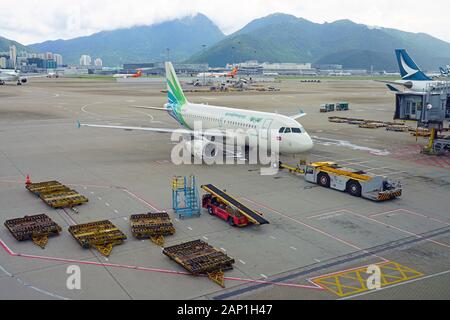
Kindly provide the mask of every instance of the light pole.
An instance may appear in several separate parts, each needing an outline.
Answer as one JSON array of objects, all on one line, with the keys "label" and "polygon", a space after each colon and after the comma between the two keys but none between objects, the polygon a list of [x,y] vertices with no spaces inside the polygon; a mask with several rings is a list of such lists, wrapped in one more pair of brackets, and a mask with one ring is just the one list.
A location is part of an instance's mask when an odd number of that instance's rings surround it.
[{"label": "light pole", "polygon": [[[203,86],[207,85],[206,84],[206,70],[204,70],[203,75]],[[204,57],[206,45],[204,44],[202,45],[203,51],[203,55]]]}]

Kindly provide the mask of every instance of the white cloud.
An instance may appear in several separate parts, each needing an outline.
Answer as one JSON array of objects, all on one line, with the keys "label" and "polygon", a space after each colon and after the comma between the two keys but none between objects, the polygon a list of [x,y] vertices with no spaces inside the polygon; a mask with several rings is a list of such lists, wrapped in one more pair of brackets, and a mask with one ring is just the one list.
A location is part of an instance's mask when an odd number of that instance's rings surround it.
[{"label": "white cloud", "polygon": [[[26,44],[60,38],[66,39],[91,34],[95,32],[139,25],[148,25],[201,12],[209,17],[227,34],[237,30],[253,19],[277,12],[289,13],[316,22],[334,21],[340,19],[349,19],[359,23],[388,27],[414,32],[425,32],[450,42],[450,25],[447,21],[450,4],[449,0],[434,0],[431,10],[424,10],[423,1],[413,0],[306,0],[229,0],[225,1],[211,0],[134,0],[130,1],[116,0],[21,0],[13,12],[6,10],[0,10],[0,35],[13,39]],[[1,0],[3,9],[11,3],[6,0]]]}]

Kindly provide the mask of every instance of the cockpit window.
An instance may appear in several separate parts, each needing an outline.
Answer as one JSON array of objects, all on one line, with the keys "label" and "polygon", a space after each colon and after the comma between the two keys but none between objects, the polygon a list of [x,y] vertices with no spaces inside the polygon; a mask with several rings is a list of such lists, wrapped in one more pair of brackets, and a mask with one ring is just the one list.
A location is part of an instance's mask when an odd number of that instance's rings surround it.
[{"label": "cockpit window", "polygon": [[291,128],[286,128],[285,132],[283,133],[291,133]]},{"label": "cockpit window", "polygon": [[302,133],[302,132],[300,128],[292,128],[292,132],[295,133]]},{"label": "cockpit window", "polygon": [[279,133],[284,133],[285,127],[282,127],[279,131]]}]

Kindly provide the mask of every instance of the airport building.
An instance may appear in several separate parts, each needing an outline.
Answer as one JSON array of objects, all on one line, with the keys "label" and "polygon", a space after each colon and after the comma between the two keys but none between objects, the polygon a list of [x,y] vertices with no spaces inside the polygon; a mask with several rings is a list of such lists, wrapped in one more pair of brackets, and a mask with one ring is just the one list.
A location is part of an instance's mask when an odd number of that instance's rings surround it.
[{"label": "airport building", "polygon": [[[313,69],[311,63],[267,63],[269,62],[260,63],[254,60],[236,64],[239,68],[239,73],[245,75],[303,75],[307,74],[310,75],[315,75],[315,69]],[[226,70],[230,70],[235,66],[231,64],[226,64]]]},{"label": "airport building", "polygon": [[[154,63],[127,63],[123,65],[123,70],[120,72],[129,73],[134,73],[138,69],[143,69],[143,73],[150,75],[165,75],[165,67],[164,62],[156,62]],[[173,63],[175,71],[179,74],[191,75],[195,75],[199,73],[208,71],[209,69],[208,64],[193,64],[177,63]]]}]

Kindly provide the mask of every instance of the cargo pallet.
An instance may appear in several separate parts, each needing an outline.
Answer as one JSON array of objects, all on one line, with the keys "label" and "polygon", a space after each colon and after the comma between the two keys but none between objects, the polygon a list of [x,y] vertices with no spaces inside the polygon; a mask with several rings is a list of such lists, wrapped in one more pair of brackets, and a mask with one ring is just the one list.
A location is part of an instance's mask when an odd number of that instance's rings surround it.
[{"label": "cargo pallet", "polygon": [[108,220],[101,221],[71,226],[69,227],[69,231],[74,238],[78,241],[83,248],[87,249],[94,247],[103,255],[107,257],[110,255],[114,245],[120,245],[127,239],[126,235],[122,232]]},{"label": "cargo pallet", "polygon": [[151,241],[160,246],[164,246],[164,237],[175,234],[176,231],[170,218],[167,212],[162,212],[158,213],[152,213],[132,215],[130,218],[132,234],[138,239],[145,239],[149,238]]},{"label": "cargo pallet", "polygon": [[49,182],[32,183],[28,183],[26,186],[27,189],[41,198],[46,204],[55,209],[68,207],[71,208],[80,205],[89,201],[85,196],[81,195],[76,191],[71,189],[57,181],[47,181]]},{"label": "cargo pallet", "polygon": [[43,214],[31,216],[26,216],[23,218],[19,218],[8,220],[4,223],[6,227],[18,241],[26,241],[31,239],[35,244],[44,249],[48,241],[49,236],[58,236],[62,229],[60,226],[50,219],[47,215]]},{"label": "cargo pallet", "polygon": [[201,240],[198,240],[189,242],[165,248],[164,248],[163,253],[186,269],[187,271],[196,276],[201,275],[207,275],[209,279],[210,279],[219,285],[224,288],[224,271],[233,269],[234,259],[230,257]]}]

